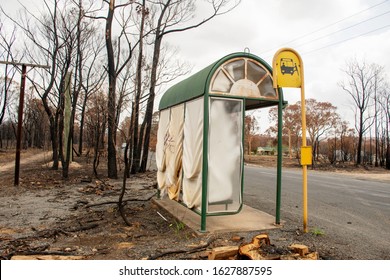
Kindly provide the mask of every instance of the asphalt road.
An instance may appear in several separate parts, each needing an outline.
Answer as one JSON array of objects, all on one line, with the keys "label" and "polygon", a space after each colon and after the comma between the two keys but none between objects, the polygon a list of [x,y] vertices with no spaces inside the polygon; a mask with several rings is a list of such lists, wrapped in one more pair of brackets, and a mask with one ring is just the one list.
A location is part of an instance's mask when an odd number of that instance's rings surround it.
[{"label": "asphalt road", "polygon": [[[375,181],[368,178],[358,179],[345,175],[327,172],[319,172],[308,170],[308,229],[318,228],[333,236],[336,244],[347,246],[358,246],[357,250],[364,250],[367,259],[384,258],[389,259],[390,255],[390,182]],[[271,214],[275,216],[276,200],[276,169],[246,166],[244,173],[244,203],[250,206]],[[282,182],[281,219],[287,223],[295,223],[302,228],[302,170],[283,169]]]}]

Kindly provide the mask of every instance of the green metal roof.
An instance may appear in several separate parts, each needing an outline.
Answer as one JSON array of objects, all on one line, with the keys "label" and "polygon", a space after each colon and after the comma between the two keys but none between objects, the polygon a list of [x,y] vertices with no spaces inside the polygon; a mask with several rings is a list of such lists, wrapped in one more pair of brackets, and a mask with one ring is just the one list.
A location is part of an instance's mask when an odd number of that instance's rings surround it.
[{"label": "green metal roof", "polygon": [[161,98],[159,106],[159,110],[165,109],[174,105],[176,105],[195,98],[204,95],[206,86],[211,70],[217,62],[216,62],[198,72],[184,80],[176,84],[167,90]]},{"label": "green metal roof", "polygon": [[[228,60],[235,58],[250,58],[260,63],[264,66],[272,73],[272,69],[265,61],[258,57],[249,53],[239,52],[230,54],[220,59],[203,69],[193,75],[178,83],[173,86],[166,91],[162,97],[159,104],[159,111],[182,103],[196,98],[206,94],[209,93],[205,91],[209,88],[210,81],[218,67]],[[266,107],[270,105],[268,101],[264,102],[268,104]],[[276,103],[271,101],[272,105]]]}]

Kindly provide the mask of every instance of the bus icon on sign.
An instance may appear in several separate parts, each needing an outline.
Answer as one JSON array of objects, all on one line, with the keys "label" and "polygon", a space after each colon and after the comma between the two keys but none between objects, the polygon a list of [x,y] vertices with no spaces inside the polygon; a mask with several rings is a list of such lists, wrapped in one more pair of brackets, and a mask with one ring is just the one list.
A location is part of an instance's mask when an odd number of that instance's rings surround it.
[{"label": "bus icon on sign", "polygon": [[296,64],[293,60],[294,59],[288,58],[281,58],[280,62],[281,68],[281,72],[284,76],[285,74],[289,74],[293,75],[295,71],[296,72],[298,73],[297,65]]}]

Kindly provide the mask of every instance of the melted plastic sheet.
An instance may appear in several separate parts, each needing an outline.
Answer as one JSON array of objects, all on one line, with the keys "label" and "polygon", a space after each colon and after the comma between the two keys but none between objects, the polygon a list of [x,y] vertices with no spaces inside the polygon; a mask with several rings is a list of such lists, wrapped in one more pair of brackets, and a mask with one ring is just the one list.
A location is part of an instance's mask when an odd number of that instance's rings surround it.
[{"label": "melted plastic sheet", "polygon": [[[200,208],[202,197],[202,172],[203,154],[204,102],[203,97],[160,112],[160,119],[157,137],[156,157],[158,172],[158,185],[162,196],[168,195],[170,199],[180,200],[180,194],[182,189],[182,201],[189,208]],[[215,98],[210,98],[209,121],[208,150],[207,195],[207,213],[228,212],[235,212],[239,210],[242,200],[241,194],[242,180],[242,157],[243,101],[238,99]]]},{"label": "melted plastic sheet", "polygon": [[165,187],[165,183],[166,161],[166,150],[165,139],[168,134],[168,130],[170,117],[170,109],[167,109],[160,112],[159,125],[157,134],[156,155],[157,175],[157,179],[158,185],[162,195],[164,195]]},{"label": "melted plastic sheet", "polygon": [[[163,124],[161,127],[161,134],[159,126],[158,137],[157,150],[161,149],[161,145],[163,145],[161,154],[156,152],[156,156],[158,171],[158,183],[161,194],[163,196],[167,193],[170,199],[179,200],[179,196],[181,184],[182,157],[183,145],[184,106],[183,104],[170,108],[170,117],[165,115],[165,114],[169,114],[169,109],[164,111],[164,115],[160,115],[160,124],[163,117]],[[168,125],[166,123],[169,118]],[[164,131],[165,131],[165,135],[163,136]]]},{"label": "melted plastic sheet", "polygon": [[189,208],[200,207],[201,203],[202,183],[202,167],[203,145],[203,124],[204,100],[202,98],[186,103],[184,127],[183,154],[183,201],[187,206]]},{"label": "melted plastic sheet", "polygon": [[242,118],[243,103],[242,100],[215,98],[210,98],[210,124],[209,129],[208,184],[208,213],[215,212],[219,212],[224,210],[231,211],[237,211],[241,204],[242,160],[242,127],[243,123]]}]

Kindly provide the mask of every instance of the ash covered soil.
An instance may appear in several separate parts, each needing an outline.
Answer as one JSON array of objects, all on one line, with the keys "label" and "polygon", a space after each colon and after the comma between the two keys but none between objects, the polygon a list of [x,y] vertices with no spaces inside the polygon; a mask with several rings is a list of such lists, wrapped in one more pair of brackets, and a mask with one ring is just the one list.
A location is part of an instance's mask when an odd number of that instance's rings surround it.
[{"label": "ash covered soil", "polygon": [[104,177],[105,169],[102,163],[99,172],[101,179],[92,176],[92,167],[87,157],[76,158],[71,167],[69,180],[62,180],[61,170],[55,171],[50,168],[50,153],[39,151],[22,152],[20,186],[14,186],[13,153],[0,153],[0,172],[1,176],[0,199],[0,259],[9,259],[21,256],[50,256],[54,258],[87,259],[93,260],[144,259],[207,259],[209,251],[217,247],[236,245],[250,242],[253,237],[261,233],[268,233],[271,244],[264,253],[271,255],[288,253],[290,245],[296,243],[308,246],[310,252],[318,252],[319,259],[365,259],[365,255],[359,251],[358,244],[348,244],[348,240],[344,240],[340,249],[340,240],[333,240],[331,233],[316,232],[302,233],[301,225],[294,221],[286,220],[282,228],[262,232],[239,232],[211,234],[200,234],[190,229],[153,203],[156,192],[156,172],[152,171],[132,176],[127,180],[124,211],[130,225],[126,224],[120,214],[117,203],[122,186],[122,179],[112,180]]}]

